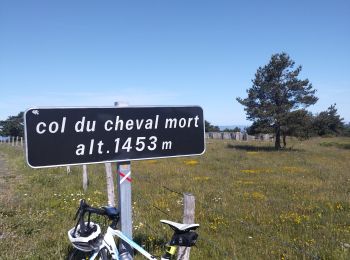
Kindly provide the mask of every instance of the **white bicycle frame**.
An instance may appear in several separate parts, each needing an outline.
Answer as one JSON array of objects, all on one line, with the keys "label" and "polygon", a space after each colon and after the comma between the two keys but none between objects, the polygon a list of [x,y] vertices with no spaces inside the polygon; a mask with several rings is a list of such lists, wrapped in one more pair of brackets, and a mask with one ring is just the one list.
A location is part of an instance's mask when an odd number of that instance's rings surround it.
[{"label": "white bicycle frame", "polygon": [[[109,226],[106,233],[104,236],[102,243],[99,248],[99,249],[95,251],[93,255],[90,258],[90,260],[94,260],[97,256],[99,252],[102,248],[106,248],[109,252],[112,257],[112,259],[114,259],[118,260],[119,258],[119,252],[116,245],[114,238],[114,236],[117,236],[139,252],[148,259],[153,260],[157,259],[157,258],[149,253],[140,246],[137,243],[130,239],[126,236],[119,230],[115,230],[110,227]],[[161,258],[161,260],[165,259]]]}]

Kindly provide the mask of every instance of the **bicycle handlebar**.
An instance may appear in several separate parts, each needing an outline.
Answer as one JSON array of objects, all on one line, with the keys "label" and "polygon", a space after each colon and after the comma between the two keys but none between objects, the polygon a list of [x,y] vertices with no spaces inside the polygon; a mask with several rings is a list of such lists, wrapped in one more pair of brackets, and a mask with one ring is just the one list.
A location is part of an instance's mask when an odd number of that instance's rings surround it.
[{"label": "bicycle handlebar", "polygon": [[[78,217],[78,220],[75,227],[74,231],[74,235],[75,233],[79,224],[80,224],[81,231],[80,231],[82,234],[87,233],[90,227],[90,218],[92,213],[102,216],[108,216],[108,217],[112,222],[110,226],[114,229],[116,229],[117,224],[119,220],[119,212],[117,208],[113,207],[109,207],[95,208],[88,205],[84,199],[82,199],[81,198],[79,207],[74,217],[75,221]],[[85,215],[87,212],[88,213],[88,217],[87,226],[85,223],[85,219],[84,221]]]},{"label": "bicycle handlebar", "polygon": [[89,214],[89,220],[90,218],[91,213],[93,213],[102,216],[106,216],[115,223],[113,225],[114,227],[119,220],[119,211],[117,208],[108,206],[99,208],[95,208],[88,205],[84,199],[82,199],[81,198],[79,207],[77,211],[74,219],[84,219],[85,212]]},{"label": "bicycle handlebar", "polygon": [[74,219],[77,219],[78,215],[85,215],[83,214],[87,212],[90,213],[94,213],[98,215],[105,216],[107,215],[106,210],[105,208],[95,208],[90,206],[86,203],[84,199],[82,199],[81,198],[79,207],[77,211]]}]

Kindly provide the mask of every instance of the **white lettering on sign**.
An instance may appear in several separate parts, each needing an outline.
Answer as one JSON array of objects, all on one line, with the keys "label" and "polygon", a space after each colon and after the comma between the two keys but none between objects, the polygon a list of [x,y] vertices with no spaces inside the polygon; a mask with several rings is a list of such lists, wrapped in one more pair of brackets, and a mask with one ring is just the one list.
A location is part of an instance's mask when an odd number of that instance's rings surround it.
[{"label": "white lettering on sign", "polygon": [[[129,137],[124,140],[124,141],[120,138],[116,138],[115,141],[114,153],[117,154],[123,151],[128,153],[135,150],[139,152],[145,151],[143,150],[154,151],[158,146],[158,138],[155,136],[150,136],[149,138],[145,137],[139,137],[135,138]],[[83,144],[79,144],[76,146],[76,150],[75,154],[79,156],[85,155],[86,148],[89,155],[92,155],[96,149],[98,154],[102,154],[107,153],[108,155],[111,151],[103,149],[104,144],[102,140],[96,143],[94,139],[90,139],[90,143],[87,147]],[[159,144],[161,150],[172,150],[172,141],[164,141]]]},{"label": "white lettering on sign", "polygon": [[194,127],[198,127],[198,123],[199,117],[197,114],[193,119],[193,117],[187,118],[180,118],[179,120],[176,118],[167,118],[165,121],[165,128],[178,128],[176,127],[185,128],[185,127],[189,128],[191,127],[191,123],[194,119]]},{"label": "white lettering on sign", "polygon": [[44,122],[39,122],[36,126],[36,132],[39,134],[43,134],[48,130],[48,132],[52,134],[54,134],[58,132],[60,129],[60,133],[64,133],[65,129],[66,119],[66,117],[63,117],[60,125],[57,121],[54,121],[49,123],[48,125],[48,129],[47,130],[47,124]]},{"label": "white lettering on sign", "polygon": [[104,126],[104,130],[109,132],[113,130],[114,127],[114,131],[119,131],[128,130],[126,131],[136,130],[147,129],[145,130],[158,129],[159,115],[155,115],[155,117],[154,118],[142,119],[129,119],[125,121],[118,115],[117,117],[116,115],[115,121],[109,120],[105,121]]},{"label": "white lettering on sign", "polygon": [[[38,134],[42,134],[45,133],[46,129],[45,130],[46,124],[43,122],[39,122],[41,123],[38,123],[36,127],[36,131]],[[42,127],[40,131],[40,129],[41,125]]]},{"label": "white lettering on sign", "polygon": [[[92,121],[88,120],[86,121],[85,115],[81,120],[77,121],[75,125],[75,131],[78,132],[84,132],[84,128],[87,132],[93,132],[95,131],[96,121],[94,120]],[[86,122],[86,126],[85,128],[85,124]]]},{"label": "white lettering on sign", "polygon": [[112,124],[113,126],[113,121],[111,120],[107,120],[104,125],[104,129],[107,131],[111,131],[113,129]]},{"label": "white lettering on sign", "polygon": [[58,130],[59,126],[57,122],[51,122],[49,126],[49,132],[52,133],[56,133]]}]

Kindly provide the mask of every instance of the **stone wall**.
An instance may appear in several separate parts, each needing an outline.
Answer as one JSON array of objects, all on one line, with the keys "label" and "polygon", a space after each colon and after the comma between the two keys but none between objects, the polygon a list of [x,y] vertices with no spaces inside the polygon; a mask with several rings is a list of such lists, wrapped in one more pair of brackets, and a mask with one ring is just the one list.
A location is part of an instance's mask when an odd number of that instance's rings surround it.
[{"label": "stone wall", "polygon": [[220,139],[227,140],[246,141],[273,141],[274,136],[271,134],[259,134],[254,136],[252,135],[248,135],[247,133],[235,132],[206,132],[206,138],[209,139]]}]

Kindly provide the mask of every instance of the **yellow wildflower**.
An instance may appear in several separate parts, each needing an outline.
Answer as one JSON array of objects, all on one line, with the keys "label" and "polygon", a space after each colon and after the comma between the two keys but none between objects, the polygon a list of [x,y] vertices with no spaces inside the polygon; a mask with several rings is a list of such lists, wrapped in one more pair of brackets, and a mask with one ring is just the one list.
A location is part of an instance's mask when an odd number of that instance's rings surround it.
[{"label": "yellow wildflower", "polygon": [[250,151],[252,152],[247,152],[247,155],[256,155],[260,153],[258,152]]},{"label": "yellow wildflower", "polygon": [[199,162],[196,160],[186,160],[183,162],[187,165],[197,165]]},{"label": "yellow wildflower", "polygon": [[266,200],[267,198],[263,193],[257,192],[253,192],[251,195],[252,198],[256,200]]},{"label": "yellow wildflower", "polygon": [[147,160],[146,162],[149,164],[155,164],[159,161],[155,160]]},{"label": "yellow wildflower", "polygon": [[247,169],[241,170],[242,173],[255,174],[271,173],[272,173],[272,170],[270,169],[266,169],[260,168],[262,169]]}]

